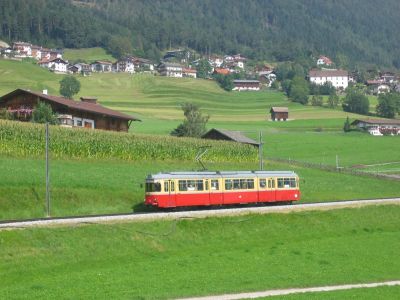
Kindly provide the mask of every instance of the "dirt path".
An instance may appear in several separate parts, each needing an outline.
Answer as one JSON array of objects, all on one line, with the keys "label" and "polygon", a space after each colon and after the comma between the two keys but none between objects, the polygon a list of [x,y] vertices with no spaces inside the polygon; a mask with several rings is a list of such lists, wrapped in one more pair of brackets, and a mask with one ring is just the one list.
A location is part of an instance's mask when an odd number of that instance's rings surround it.
[{"label": "dirt path", "polygon": [[226,300],[247,299],[251,299],[265,297],[283,295],[293,294],[300,293],[310,293],[332,291],[353,289],[360,288],[371,288],[383,286],[395,286],[400,285],[400,280],[398,281],[391,281],[375,283],[361,284],[352,284],[344,285],[326,286],[306,288],[295,288],[287,289],[271,290],[256,292],[247,293],[231,294],[219,295],[202,297],[192,298],[183,298],[179,300]]}]

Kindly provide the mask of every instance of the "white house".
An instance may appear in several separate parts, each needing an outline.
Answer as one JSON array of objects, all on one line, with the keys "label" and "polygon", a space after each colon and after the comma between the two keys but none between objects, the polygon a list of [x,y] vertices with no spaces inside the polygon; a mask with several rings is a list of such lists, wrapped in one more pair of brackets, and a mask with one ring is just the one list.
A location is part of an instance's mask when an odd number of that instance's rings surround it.
[{"label": "white house", "polygon": [[126,57],[117,61],[115,65],[115,70],[118,72],[124,72],[132,74],[135,72],[135,68],[134,61],[132,57]]},{"label": "white house", "polygon": [[309,81],[318,85],[322,85],[326,82],[330,82],[335,89],[346,89],[348,86],[349,81],[349,77],[348,72],[344,70],[328,69],[324,69],[320,70],[310,70],[309,73]]},{"label": "white house", "polygon": [[183,69],[182,65],[174,63],[168,63],[164,62],[166,63],[160,63],[158,66],[158,72],[159,72],[161,76],[174,77],[183,77]]},{"label": "white house", "polygon": [[210,65],[216,68],[220,68],[224,62],[223,58],[218,56],[211,56],[209,59],[209,61]]},{"label": "white house", "polygon": [[42,60],[37,63],[42,67],[46,68],[56,73],[67,73],[68,67],[68,63],[65,61],[59,58],[54,58],[56,59],[48,60]]},{"label": "white house", "polygon": [[19,57],[31,57],[32,55],[32,44],[24,42],[14,42],[13,45],[13,50],[17,52]]}]

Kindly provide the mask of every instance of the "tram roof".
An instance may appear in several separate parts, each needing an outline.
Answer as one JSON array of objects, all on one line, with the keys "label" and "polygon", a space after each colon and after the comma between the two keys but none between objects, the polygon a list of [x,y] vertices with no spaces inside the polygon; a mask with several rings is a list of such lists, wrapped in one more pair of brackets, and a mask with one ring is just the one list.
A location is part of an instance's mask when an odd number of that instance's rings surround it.
[{"label": "tram roof", "polygon": [[147,180],[177,179],[193,179],[216,178],[235,178],[258,177],[290,177],[297,176],[296,172],[290,171],[212,171],[214,172],[206,171],[201,171],[199,172],[172,172],[153,174],[147,176]]}]

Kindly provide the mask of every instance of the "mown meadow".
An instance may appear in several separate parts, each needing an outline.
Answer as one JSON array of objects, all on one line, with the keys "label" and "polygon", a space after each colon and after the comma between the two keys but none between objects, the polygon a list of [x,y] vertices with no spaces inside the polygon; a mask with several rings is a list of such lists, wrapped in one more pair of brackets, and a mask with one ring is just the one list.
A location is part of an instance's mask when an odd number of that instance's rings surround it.
[{"label": "mown meadow", "polygon": [[[56,298],[137,299],[170,299],[178,297],[254,291],[281,288],[376,282],[400,278],[400,262],[398,258],[400,219],[400,206],[377,206],[364,208],[282,214],[250,215],[238,217],[195,219],[100,225],[92,224],[78,226],[0,231],[0,269],[3,275],[0,284],[0,299],[25,298],[28,294],[30,299]],[[398,293],[395,288],[384,292],[392,298]]]}]

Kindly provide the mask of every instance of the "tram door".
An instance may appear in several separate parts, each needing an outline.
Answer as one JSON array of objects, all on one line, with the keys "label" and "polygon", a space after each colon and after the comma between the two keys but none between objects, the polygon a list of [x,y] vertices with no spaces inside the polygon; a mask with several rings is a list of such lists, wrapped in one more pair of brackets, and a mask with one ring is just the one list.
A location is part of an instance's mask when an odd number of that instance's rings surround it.
[{"label": "tram door", "polygon": [[219,205],[223,204],[222,194],[220,188],[221,190],[219,179],[209,179],[209,204],[212,205]]},{"label": "tram door", "polygon": [[164,182],[165,192],[167,192],[169,193],[168,198],[168,204],[167,202],[168,207],[175,207],[176,205],[176,198],[175,187],[175,183],[173,180],[169,180]]}]

